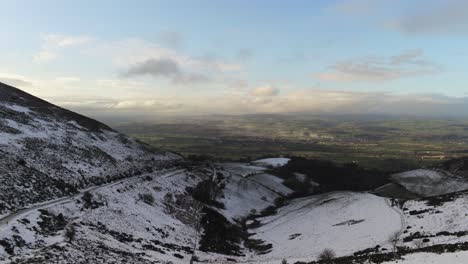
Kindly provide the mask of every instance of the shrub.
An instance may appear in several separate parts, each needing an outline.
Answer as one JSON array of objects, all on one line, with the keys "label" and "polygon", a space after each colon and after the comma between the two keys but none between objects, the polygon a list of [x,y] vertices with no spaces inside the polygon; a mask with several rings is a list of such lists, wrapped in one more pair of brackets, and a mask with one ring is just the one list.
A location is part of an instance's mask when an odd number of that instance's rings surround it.
[{"label": "shrub", "polygon": [[221,193],[221,187],[217,186],[217,184],[211,180],[206,180],[199,182],[196,186],[196,187],[190,190],[193,198],[198,201],[204,203],[208,205],[211,205],[219,208],[224,209],[224,205],[220,202],[215,200],[216,199],[218,195],[220,191]]},{"label": "shrub", "polygon": [[82,198],[82,202],[83,200],[84,206],[85,208],[89,208],[93,206],[93,194],[88,191],[84,193],[83,192]]},{"label": "shrub", "polygon": [[205,207],[202,211],[203,215],[200,223],[203,228],[200,241],[200,250],[206,252],[213,252],[228,255],[242,256],[242,249],[240,246],[242,242],[242,239],[245,235],[240,227],[230,222],[222,215],[215,210]]},{"label": "shrub", "polygon": [[65,229],[64,236],[68,242],[69,242],[73,241],[76,235],[76,228],[72,225],[70,225]]},{"label": "shrub", "polygon": [[153,205],[155,201],[155,200],[154,196],[150,193],[147,193],[143,194],[139,194],[139,199],[146,203],[150,205]]},{"label": "shrub", "polygon": [[319,255],[319,260],[324,261],[328,261],[334,258],[335,258],[336,254],[335,253],[332,249],[324,249]]}]

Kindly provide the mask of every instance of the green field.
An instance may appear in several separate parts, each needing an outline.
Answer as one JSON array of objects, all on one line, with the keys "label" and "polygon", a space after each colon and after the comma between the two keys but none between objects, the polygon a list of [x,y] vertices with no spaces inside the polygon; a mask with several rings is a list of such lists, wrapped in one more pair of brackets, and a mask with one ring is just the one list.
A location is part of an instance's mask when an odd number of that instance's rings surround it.
[{"label": "green field", "polygon": [[468,120],[450,119],[398,118],[363,116],[330,116],[292,115],[251,115],[249,116],[220,116],[161,118],[156,121],[147,122],[113,124],[117,129],[160,149],[173,151],[185,155],[206,155],[218,159],[228,160],[251,159],[267,156],[292,155],[331,160],[339,162],[355,162],[367,167],[410,168],[425,166],[445,159],[462,156],[468,152]]}]

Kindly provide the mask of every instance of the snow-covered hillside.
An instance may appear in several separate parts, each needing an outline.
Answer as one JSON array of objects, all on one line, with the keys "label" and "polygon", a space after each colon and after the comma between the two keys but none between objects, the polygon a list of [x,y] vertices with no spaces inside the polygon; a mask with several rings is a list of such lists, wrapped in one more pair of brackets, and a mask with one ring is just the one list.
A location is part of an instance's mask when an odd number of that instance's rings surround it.
[{"label": "snow-covered hillside", "polygon": [[265,159],[257,160],[252,162],[252,164],[260,166],[266,166],[277,167],[286,165],[289,161],[291,159],[287,158],[267,158]]},{"label": "snow-covered hillside", "polygon": [[[13,260],[20,259],[26,263],[48,263],[50,256],[57,256],[57,263],[95,263],[102,258],[107,258],[106,263],[151,263],[155,260],[171,260],[175,261],[183,259],[185,264],[193,249],[196,233],[198,203],[185,193],[185,188],[194,185],[200,179],[181,169],[168,169],[135,177],[91,191],[91,199],[87,200],[83,194],[71,198],[62,202],[23,214],[16,219],[10,220],[8,224],[0,226],[0,263],[8,263]],[[72,227],[77,231],[75,237],[68,244],[65,233]]]},{"label": "snow-covered hillside", "polygon": [[[296,159],[270,158],[247,163],[219,163],[185,160],[173,154],[156,152],[140,142],[119,133],[96,121],[50,104],[14,88],[0,84],[0,264],[57,263],[63,264],[102,263],[108,264],[141,263],[188,263],[192,255],[200,263],[280,263],[284,259],[291,263],[328,263],[318,259],[324,248],[335,252],[335,263],[466,263],[468,247],[468,201],[467,160],[448,161],[437,167],[400,173],[371,186],[373,193],[345,191],[354,184],[340,184],[343,179],[361,184],[363,170],[343,170],[339,167],[315,161],[310,167],[307,159],[300,159],[300,166],[291,166]],[[335,184],[340,191],[321,193],[332,189],[323,189],[308,174],[317,174],[320,183]],[[330,179],[326,172],[334,168],[341,176]],[[310,186],[310,191],[299,193],[301,184]],[[295,168],[308,168],[305,172]]]},{"label": "snow-covered hillside", "polygon": [[423,197],[440,195],[443,194],[460,191],[468,189],[468,181],[464,178],[453,174],[447,171],[424,169],[415,170],[396,174],[391,177],[393,181],[402,186],[411,192],[419,195]]},{"label": "snow-covered hillside", "polygon": [[441,264],[466,264],[468,259],[468,251],[460,251],[462,252],[446,253],[442,254],[432,253],[416,253],[405,256],[401,259],[381,263],[384,264]]},{"label": "snow-covered hillside", "polygon": [[140,173],[151,169],[157,164],[164,164],[166,160],[175,159],[175,155],[156,153],[144,145],[124,135],[112,130],[104,124],[53,105],[14,88],[0,83],[0,168],[1,172],[0,178],[0,217],[10,212],[33,204],[68,195],[79,189]]},{"label": "snow-covered hillside", "polygon": [[260,219],[262,226],[251,231],[256,233],[255,238],[261,239],[273,244],[273,250],[257,261],[261,263],[278,263],[283,259],[298,261],[314,260],[325,249],[333,249],[338,256],[348,255],[360,250],[374,247],[378,245],[389,248],[387,240],[391,233],[399,232],[402,228],[401,213],[390,205],[387,199],[370,194],[346,192],[334,192],[293,200],[278,210],[278,214]]},{"label": "snow-covered hillside", "polygon": [[284,197],[293,192],[289,188],[283,185],[283,180],[275,176],[265,173],[265,168],[241,164],[230,163],[226,164],[221,164],[224,170],[222,171],[225,177],[225,188],[223,189],[222,196],[218,200],[223,203],[225,208],[221,212],[230,220],[248,216],[249,214],[261,212],[264,209],[275,204],[275,200],[280,197]]},{"label": "snow-covered hillside", "polygon": [[402,235],[402,239],[404,246],[416,248],[422,241],[424,246],[430,246],[440,244],[451,244],[455,243],[468,242],[468,224],[467,220],[468,214],[468,193],[463,192],[417,200],[410,200],[405,202],[403,207],[406,224],[406,230]]},{"label": "snow-covered hillside", "polygon": [[[104,263],[159,263],[163,261],[171,261],[175,263],[187,263],[192,255],[194,243],[200,240],[203,232],[199,224],[202,214],[202,204],[194,199],[186,190],[190,187],[196,186],[200,181],[210,178],[213,170],[226,176],[226,187],[220,195],[220,200],[227,202],[224,209],[217,209],[232,221],[250,214],[252,209],[261,210],[274,204],[273,199],[279,196],[278,191],[291,192],[283,186],[280,179],[268,174],[260,174],[259,183],[233,173],[237,171],[262,172],[257,168],[244,164],[217,164],[216,168],[204,167],[189,170],[184,166],[147,173],[102,186],[91,191],[91,202],[87,201],[84,193],[22,213],[15,217],[0,223],[0,263],[18,262],[23,263],[46,263],[50,259],[56,259],[56,263],[95,263],[100,260]],[[197,256],[205,263],[224,263],[229,259],[244,261],[250,258],[232,256],[198,251]],[[67,232],[72,227],[77,233],[72,241],[67,241]],[[268,184],[272,187],[277,187],[276,192],[261,185]],[[247,187],[235,191],[235,186]],[[266,201],[262,200],[261,194],[268,197]],[[245,254],[250,254],[247,249],[243,249]]]}]

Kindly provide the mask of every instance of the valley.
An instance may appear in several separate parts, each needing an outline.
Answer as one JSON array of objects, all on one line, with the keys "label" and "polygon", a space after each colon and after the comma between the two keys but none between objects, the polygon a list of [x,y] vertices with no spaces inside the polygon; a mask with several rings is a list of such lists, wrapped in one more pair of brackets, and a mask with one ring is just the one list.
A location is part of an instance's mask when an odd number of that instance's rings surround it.
[{"label": "valley", "polygon": [[129,119],[109,120],[110,124],[118,130],[135,137],[151,145],[186,155],[206,156],[220,160],[237,160],[261,158],[267,156],[298,156],[330,160],[342,163],[349,162],[358,162],[361,166],[387,169],[408,170],[436,163],[440,161],[463,156],[468,139],[468,123],[467,119],[440,118],[377,116],[347,116],[331,115],[272,114],[266,115],[224,116],[217,115],[207,116],[167,117],[163,116],[143,122],[133,122]]},{"label": "valley", "polygon": [[468,264],[468,44],[468,0],[429,1],[325,0],[252,0],[116,0],[1,0],[0,81],[0,264]]},{"label": "valley", "polygon": [[176,154],[156,145],[151,146],[120,133],[103,124],[50,104],[12,87],[4,85],[0,87],[0,151],[1,155],[0,216],[0,264],[19,263],[166,263],[250,263],[254,264],[285,263],[426,263],[463,258],[468,248],[468,226],[465,222],[468,193],[468,162],[466,158],[452,158],[439,162],[432,161],[425,165],[401,167],[403,163],[395,162],[393,167],[364,166],[365,163],[318,159],[314,156],[271,153],[268,158],[212,159],[205,151],[198,155]]}]

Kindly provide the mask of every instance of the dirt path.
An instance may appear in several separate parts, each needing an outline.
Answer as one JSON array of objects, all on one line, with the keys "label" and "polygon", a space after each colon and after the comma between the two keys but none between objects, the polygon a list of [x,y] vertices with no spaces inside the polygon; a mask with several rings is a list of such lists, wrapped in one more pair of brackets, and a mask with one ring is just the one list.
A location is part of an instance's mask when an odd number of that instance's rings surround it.
[{"label": "dirt path", "polygon": [[403,233],[405,231],[406,225],[406,220],[404,215],[402,211],[397,208],[396,209],[394,205],[393,207],[389,198],[385,198],[385,201],[388,206],[394,211],[399,214],[401,222],[401,227],[399,231],[398,232],[398,237],[400,237]]}]

